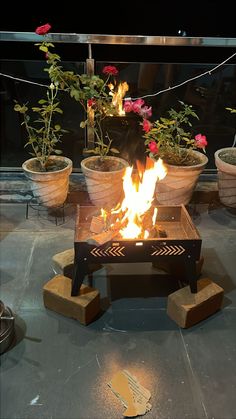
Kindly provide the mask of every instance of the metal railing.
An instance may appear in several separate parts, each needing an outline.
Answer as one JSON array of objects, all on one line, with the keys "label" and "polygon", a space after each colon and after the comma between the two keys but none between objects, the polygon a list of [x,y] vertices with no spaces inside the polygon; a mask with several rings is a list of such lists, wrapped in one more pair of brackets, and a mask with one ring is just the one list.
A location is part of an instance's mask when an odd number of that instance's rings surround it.
[{"label": "metal railing", "polygon": [[[77,43],[81,44],[122,45],[166,46],[207,47],[236,47],[236,38],[208,37],[196,37],[174,36],[125,35],[114,35],[92,34],[61,33],[50,33],[46,35],[48,40],[55,43]],[[43,37],[32,32],[6,32],[0,31],[0,41],[31,42],[40,42]]]}]

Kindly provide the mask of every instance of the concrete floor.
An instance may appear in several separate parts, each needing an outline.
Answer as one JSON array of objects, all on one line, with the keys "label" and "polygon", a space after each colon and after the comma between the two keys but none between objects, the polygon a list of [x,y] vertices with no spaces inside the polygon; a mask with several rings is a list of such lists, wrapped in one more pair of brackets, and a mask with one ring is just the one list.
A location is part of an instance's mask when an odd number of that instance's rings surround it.
[{"label": "concrete floor", "polygon": [[[216,200],[209,203],[192,203],[189,208],[192,218],[202,237],[202,254],[205,260],[202,273],[224,288],[225,294],[222,310],[190,329],[180,329],[166,314],[167,295],[179,287],[177,281],[167,275],[156,271],[148,264],[106,265],[95,273],[95,285],[100,291],[105,309],[95,321],[86,326],[44,308],[42,297],[42,287],[55,274],[52,262],[52,255],[73,247],[75,208],[72,204],[66,206],[65,222],[56,226],[54,218],[47,214],[30,211],[29,220],[25,218],[26,204],[6,203],[1,205],[1,300],[16,313],[16,341],[1,357],[1,419],[105,419],[122,418],[124,409],[106,384],[118,370],[126,369],[138,378],[142,385],[151,391],[152,410],[146,414],[145,418],[172,419],[236,419],[236,413],[236,215],[224,208]],[[108,287],[112,292],[110,306],[108,299]]]}]

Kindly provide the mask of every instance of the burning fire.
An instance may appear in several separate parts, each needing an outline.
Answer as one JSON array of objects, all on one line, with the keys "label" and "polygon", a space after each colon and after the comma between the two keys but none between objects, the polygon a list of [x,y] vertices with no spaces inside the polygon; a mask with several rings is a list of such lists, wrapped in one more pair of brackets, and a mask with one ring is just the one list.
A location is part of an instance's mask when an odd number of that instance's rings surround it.
[{"label": "burning fire", "polygon": [[[110,226],[112,229],[119,229],[120,235],[124,238],[132,239],[137,238],[148,238],[151,231],[155,225],[157,214],[157,209],[152,207],[153,198],[157,179],[162,180],[166,175],[166,169],[161,159],[154,163],[152,159],[147,158],[145,168],[137,161],[138,174],[134,176],[132,167],[128,167],[123,178],[123,187],[125,196],[123,202],[116,208],[111,211],[111,218],[112,216],[114,221]],[[101,214],[105,224],[109,215],[102,209]]]},{"label": "burning fire", "polygon": [[126,93],[129,89],[127,82],[121,82],[118,86],[117,90],[115,91],[114,92],[115,87],[111,82],[109,85],[110,91],[109,93],[112,97],[112,103],[116,108],[120,116],[124,116],[125,115],[125,111],[123,110],[123,106],[122,102],[124,97]]}]

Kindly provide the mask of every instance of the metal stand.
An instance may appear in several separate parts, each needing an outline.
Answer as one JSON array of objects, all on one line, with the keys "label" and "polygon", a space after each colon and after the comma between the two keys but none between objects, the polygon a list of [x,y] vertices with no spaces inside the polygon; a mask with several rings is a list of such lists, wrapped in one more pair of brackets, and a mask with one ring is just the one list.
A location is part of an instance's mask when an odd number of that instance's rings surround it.
[{"label": "metal stand", "polygon": [[[74,264],[74,268],[72,282],[71,296],[78,296],[80,288],[86,275],[90,273],[89,266],[89,262],[99,261],[101,263],[109,263],[144,262],[163,261],[163,257],[164,257],[166,261],[172,262],[177,257],[175,256],[156,256],[154,250],[153,255],[149,256],[151,252],[147,250],[146,252],[141,248],[136,248],[134,253],[128,246],[126,248],[126,242],[122,247],[121,243],[116,246],[112,246],[109,242],[102,246],[96,247],[85,242],[75,242],[74,245],[75,251]],[[178,263],[182,264],[185,268],[185,278],[187,282],[190,285],[191,293],[197,293],[197,284],[196,261],[199,260],[200,252],[200,247],[196,248],[194,242],[188,241],[186,245],[184,254],[178,255]],[[158,252],[163,254],[166,250],[166,242],[158,242]],[[127,252],[125,255],[125,247]]]},{"label": "metal stand", "polygon": [[47,207],[42,204],[38,202],[36,198],[32,197],[28,202],[27,200],[26,209],[26,219],[29,219],[29,209],[32,209],[33,211],[37,211],[37,215],[39,219],[40,215],[45,214],[49,215],[50,214],[54,217],[56,226],[60,225],[59,224],[59,219],[63,219],[61,224],[65,223],[65,203],[59,206],[49,207]]}]

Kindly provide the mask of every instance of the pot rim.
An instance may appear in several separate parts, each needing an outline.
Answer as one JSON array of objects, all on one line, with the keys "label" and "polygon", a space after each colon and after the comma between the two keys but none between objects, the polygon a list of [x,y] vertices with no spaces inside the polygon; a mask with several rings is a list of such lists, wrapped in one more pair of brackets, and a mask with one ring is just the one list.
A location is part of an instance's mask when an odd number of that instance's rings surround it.
[{"label": "pot rim", "polygon": [[[119,157],[113,156],[104,156],[103,158],[106,160],[116,160],[120,161],[123,165],[124,166],[120,169],[111,171],[104,171],[98,173],[119,173],[129,166],[129,163],[124,159]],[[92,160],[98,159],[101,156],[91,156],[84,158],[81,162],[81,166],[82,170],[83,168],[87,171],[96,172],[96,170],[89,168],[86,165],[86,163]]]},{"label": "pot rim", "polygon": [[72,160],[64,156],[51,155],[48,160],[52,159],[64,161],[67,163],[67,166],[62,169],[51,172],[41,172],[28,169],[27,165],[31,162],[37,160],[37,158],[35,157],[28,159],[27,160],[23,162],[22,167],[25,172],[32,173],[40,174],[45,175],[50,173],[54,173],[55,174],[64,171],[69,169],[67,168],[72,168],[73,163]]},{"label": "pot rim", "polygon": [[215,160],[215,164],[218,169],[234,175],[236,174],[236,166],[232,164],[226,162],[220,158],[219,154],[222,152],[227,151],[231,151],[233,150],[236,155],[236,148],[234,147],[226,147],[224,148],[218,149],[214,154]]},{"label": "pot rim", "polygon": [[204,154],[203,153],[196,150],[191,150],[191,153],[196,154],[199,156],[200,156],[201,160],[202,160],[201,163],[193,165],[187,166],[181,165],[183,166],[179,165],[170,164],[166,163],[163,160],[164,165],[168,166],[166,167],[180,168],[186,170],[193,170],[193,168],[197,168],[195,169],[201,168],[206,166],[208,162],[208,157]]}]

